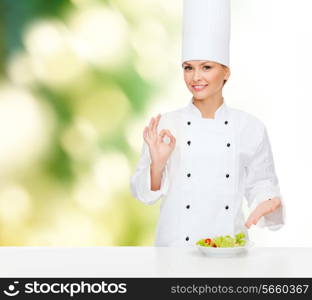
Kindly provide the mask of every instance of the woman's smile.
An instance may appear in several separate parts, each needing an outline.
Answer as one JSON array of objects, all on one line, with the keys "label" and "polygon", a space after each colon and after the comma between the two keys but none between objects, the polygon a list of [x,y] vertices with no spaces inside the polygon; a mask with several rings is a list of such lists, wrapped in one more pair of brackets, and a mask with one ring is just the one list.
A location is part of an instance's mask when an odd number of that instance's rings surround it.
[{"label": "woman's smile", "polygon": [[203,91],[201,90],[205,89],[205,87],[209,84],[204,84],[206,85],[192,85],[193,90],[198,91]]}]

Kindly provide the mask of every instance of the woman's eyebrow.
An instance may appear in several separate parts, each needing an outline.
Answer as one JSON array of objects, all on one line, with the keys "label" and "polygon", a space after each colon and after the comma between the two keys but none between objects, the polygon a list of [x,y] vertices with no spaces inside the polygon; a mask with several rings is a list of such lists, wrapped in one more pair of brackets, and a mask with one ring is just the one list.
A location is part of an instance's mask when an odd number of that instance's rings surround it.
[{"label": "woman's eyebrow", "polygon": [[[192,64],[184,62],[182,65],[183,66],[189,65],[187,66],[192,66]],[[211,63],[209,61],[205,61],[201,63],[200,64],[200,65],[207,64]]]}]

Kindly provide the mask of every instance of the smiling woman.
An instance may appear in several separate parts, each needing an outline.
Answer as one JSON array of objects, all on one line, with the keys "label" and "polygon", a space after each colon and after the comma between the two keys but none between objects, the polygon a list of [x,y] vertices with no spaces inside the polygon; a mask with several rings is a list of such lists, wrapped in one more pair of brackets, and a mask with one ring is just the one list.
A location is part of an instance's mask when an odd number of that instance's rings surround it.
[{"label": "smiling woman", "polygon": [[[230,77],[229,58],[229,36],[230,0],[197,0],[197,6],[190,0],[184,0],[183,19],[183,46],[182,65],[184,73],[184,80],[193,97],[186,107],[151,118],[149,125],[145,127],[143,134],[144,141],[141,156],[134,174],[131,179],[131,188],[133,196],[145,204],[153,204],[163,196],[155,243],[156,246],[194,246],[197,241],[205,237],[226,236],[234,236],[241,232],[248,238],[248,228],[254,224],[274,230],[281,228],[284,223],[284,208],[275,171],[271,147],[265,125],[255,116],[228,106],[222,94],[223,85]],[[246,222],[242,210],[242,202],[245,195],[251,212]],[[165,137],[169,139],[169,143],[165,143]]]},{"label": "smiling woman", "polygon": [[225,83],[228,79],[230,75],[230,70],[227,66],[220,64],[216,62],[208,61],[195,60],[193,61],[183,62],[182,66],[184,70],[184,79],[187,86],[191,92],[204,92],[192,95],[203,98],[210,97],[208,96],[214,94],[223,87]]}]

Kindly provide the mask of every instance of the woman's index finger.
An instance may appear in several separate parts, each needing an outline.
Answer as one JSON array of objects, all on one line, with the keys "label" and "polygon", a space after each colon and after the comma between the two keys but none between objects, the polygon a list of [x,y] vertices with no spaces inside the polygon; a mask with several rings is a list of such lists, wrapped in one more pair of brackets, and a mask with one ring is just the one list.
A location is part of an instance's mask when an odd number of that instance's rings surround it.
[{"label": "woman's index finger", "polygon": [[156,121],[154,125],[155,127],[154,128],[156,132],[157,135],[157,130],[159,123],[159,121],[161,116],[159,113],[155,119]]}]

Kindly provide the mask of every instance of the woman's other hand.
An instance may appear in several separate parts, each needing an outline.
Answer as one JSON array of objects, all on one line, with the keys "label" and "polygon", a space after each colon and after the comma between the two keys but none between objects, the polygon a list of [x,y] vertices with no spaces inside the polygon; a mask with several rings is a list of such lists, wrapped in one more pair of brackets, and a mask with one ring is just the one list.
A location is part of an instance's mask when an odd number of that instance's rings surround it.
[{"label": "woman's other hand", "polygon": [[256,225],[259,220],[261,217],[273,212],[281,206],[281,202],[280,198],[276,198],[278,197],[274,198],[261,202],[251,213],[245,224],[246,227],[249,228],[253,225]]}]

